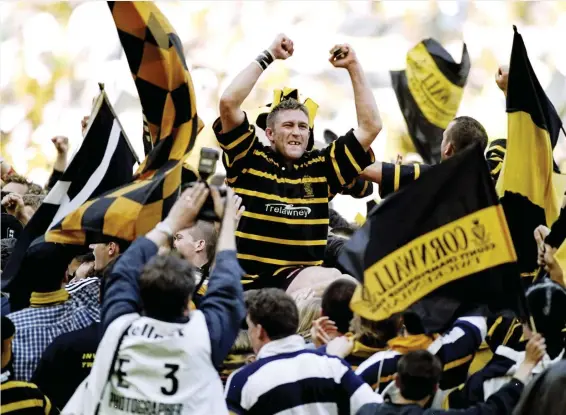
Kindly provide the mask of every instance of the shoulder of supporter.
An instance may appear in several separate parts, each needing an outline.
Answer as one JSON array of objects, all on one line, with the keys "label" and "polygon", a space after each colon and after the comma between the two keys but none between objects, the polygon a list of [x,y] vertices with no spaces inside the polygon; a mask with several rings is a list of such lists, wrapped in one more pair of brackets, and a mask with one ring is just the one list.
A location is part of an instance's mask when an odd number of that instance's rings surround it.
[{"label": "shoulder of supporter", "polygon": [[477,316],[472,316],[468,317],[461,317],[457,319],[450,330],[437,338],[427,349],[433,354],[436,354],[444,346],[457,343],[456,342],[464,340],[471,343],[477,344],[477,348],[484,340],[487,333],[487,325],[485,317]]},{"label": "shoulder of supporter", "polygon": [[398,352],[393,350],[387,350],[383,351],[379,351],[374,354],[367,359],[359,365],[355,372],[362,377],[366,372],[372,371],[378,367],[381,363],[391,359],[395,359],[395,367],[396,365],[396,360],[402,355]]}]

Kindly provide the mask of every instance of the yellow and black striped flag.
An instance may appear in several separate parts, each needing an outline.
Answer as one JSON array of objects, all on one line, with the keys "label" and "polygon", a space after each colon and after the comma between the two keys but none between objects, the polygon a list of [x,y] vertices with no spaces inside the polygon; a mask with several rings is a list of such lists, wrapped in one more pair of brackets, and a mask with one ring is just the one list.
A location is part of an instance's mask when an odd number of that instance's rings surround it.
[{"label": "yellow and black striped flag", "polygon": [[553,149],[557,141],[561,125],[560,118],[541,86],[530,63],[522,37],[514,26],[514,37],[510,63],[506,106],[508,115],[508,136],[505,156],[496,188],[505,212],[518,258],[520,272],[526,277],[533,276],[537,269],[537,246],[533,235],[535,228],[539,225],[551,226],[559,216],[566,186],[565,177],[559,173],[553,158]]},{"label": "yellow and black striped flag", "polygon": [[133,181],[84,204],[68,215],[46,234],[45,241],[72,244],[90,243],[105,236],[131,241],[150,230],[166,216],[177,197],[181,183],[183,164],[186,154],[192,149],[201,124],[197,114],[194,90],[179,38],[165,17],[153,2],[108,2],[137,88],[153,142],[153,148],[139,167]]},{"label": "yellow and black striped flag", "polygon": [[395,91],[400,108],[406,122],[409,134],[418,152],[427,164],[440,163],[440,148],[443,132],[456,115],[463,95],[463,90],[471,67],[470,60],[466,45],[464,44],[460,63],[456,63],[447,51],[435,40],[430,38],[422,41],[408,52],[406,60],[406,70],[396,71],[391,71],[392,86]]},{"label": "yellow and black striped flag", "polygon": [[[372,211],[363,227],[355,233],[345,245],[338,260],[346,271],[364,284],[356,290],[351,302],[351,310],[370,320],[383,320],[431,297],[450,299],[454,305],[453,313],[465,304],[483,304],[500,308],[520,309],[513,291],[515,285],[517,294],[521,291],[518,273],[506,272],[510,267],[515,268],[516,257],[503,211],[498,201],[481,148],[477,145],[430,169],[416,182],[384,200]],[[427,332],[438,332],[449,324],[454,315],[438,312],[445,304],[441,301],[428,301],[430,319],[423,318],[422,322]]]}]

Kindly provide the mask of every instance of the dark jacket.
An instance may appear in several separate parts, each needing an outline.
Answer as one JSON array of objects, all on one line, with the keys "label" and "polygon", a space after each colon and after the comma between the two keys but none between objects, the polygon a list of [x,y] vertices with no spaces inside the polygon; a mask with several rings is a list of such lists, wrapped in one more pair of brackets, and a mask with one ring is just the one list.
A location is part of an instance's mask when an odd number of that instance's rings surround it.
[{"label": "dark jacket", "polygon": [[77,388],[90,373],[100,339],[100,323],[96,322],[82,329],[63,334],[56,338],[47,348],[44,352],[32,378],[32,382],[36,384],[51,400],[53,405],[62,410]]},{"label": "dark jacket", "polygon": [[514,379],[496,393],[492,395],[486,402],[475,405],[467,409],[442,410],[434,409],[426,409],[416,405],[399,405],[390,403],[378,404],[365,404],[357,413],[357,415],[457,415],[504,415],[511,414],[519,399],[524,387],[523,383]]}]

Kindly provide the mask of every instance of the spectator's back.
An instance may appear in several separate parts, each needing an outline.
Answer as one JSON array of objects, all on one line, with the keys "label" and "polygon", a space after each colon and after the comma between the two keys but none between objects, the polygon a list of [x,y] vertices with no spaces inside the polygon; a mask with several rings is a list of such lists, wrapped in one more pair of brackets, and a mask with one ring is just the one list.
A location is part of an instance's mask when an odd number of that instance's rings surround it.
[{"label": "spectator's back", "polygon": [[[114,365],[114,370],[105,388],[101,404],[102,413],[108,414],[128,412],[136,412],[135,407],[146,406],[154,406],[159,408],[158,413],[180,413],[184,414],[203,413],[203,404],[208,404],[208,414],[226,413],[226,408],[222,398],[222,385],[215,369],[210,363],[211,347],[204,315],[199,311],[192,311],[188,323],[170,323],[146,317],[135,318],[133,323],[131,314],[121,317],[110,326],[96,354],[106,359],[113,359],[105,352],[115,350],[111,345],[121,339]],[[105,382],[105,372],[98,371],[92,381],[97,382]],[[209,396],[218,396],[219,400],[210,400]],[[122,339],[119,333],[124,333]]]}]

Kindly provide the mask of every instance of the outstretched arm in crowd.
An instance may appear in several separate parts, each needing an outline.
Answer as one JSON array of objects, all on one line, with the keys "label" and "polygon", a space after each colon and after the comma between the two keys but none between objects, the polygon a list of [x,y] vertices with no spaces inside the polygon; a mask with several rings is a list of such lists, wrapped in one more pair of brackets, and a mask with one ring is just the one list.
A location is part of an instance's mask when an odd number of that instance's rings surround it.
[{"label": "outstretched arm in crowd", "polygon": [[248,97],[259,78],[267,66],[276,59],[286,59],[293,55],[293,42],[283,34],[279,34],[275,39],[269,48],[260,54],[257,59],[249,64],[245,69],[240,72],[224,92],[221,96],[219,106],[220,118],[222,125],[222,131],[226,133],[241,125],[245,119],[245,114],[240,108],[245,99]]},{"label": "outstretched arm in crowd", "polygon": [[[199,308],[205,316],[211,342],[211,352],[213,364],[217,367],[221,365],[237,337],[241,324],[246,314],[243,292],[241,281],[244,273],[236,258],[236,248],[235,233],[241,199],[235,195],[232,189],[228,188],[222,223],[217,245],[217,251],[214,268],[211,274],[207,291],[200,304]],[[212,188],[212,194],[215,206],[223,204],[217,189]]]},{"label": "outstretched arm in crowd", "polygon": [[[157,229],[153,229],[144,237],[138,238],[125,252],[116,263],[106,282],[101,315],[103,333],[113,321],[122,315],[141,312],[141,300],[139,292],[138,279],[145,264],[158,253],[159,248],[168,244],[168,238],[167,234]],[[180,230],[190,227],[195,223],[197,216],[203,205],[209,193],[204,184],[200,183],[194,187],[187,189],[174,204],[168,216],[164,222],[174,234]]]},{"label": "outstretched arm in crowd", "polygon": [[332,55],[329,60],[335,68],[345,68],[348,72],[352,83],[357,116],[358,127],[354,130],[354,134],[366,152],[382,129],[382,122],[374,96],[361,64],[358,59],[354,50],[347,44],[342,45],[336,45],[330,52]]}]

